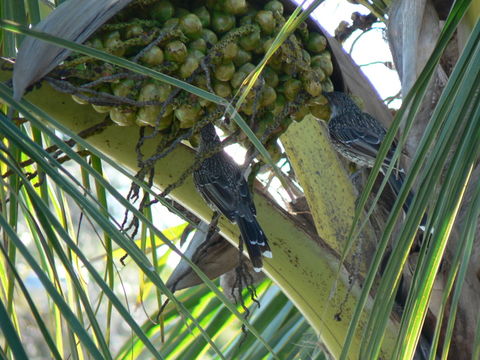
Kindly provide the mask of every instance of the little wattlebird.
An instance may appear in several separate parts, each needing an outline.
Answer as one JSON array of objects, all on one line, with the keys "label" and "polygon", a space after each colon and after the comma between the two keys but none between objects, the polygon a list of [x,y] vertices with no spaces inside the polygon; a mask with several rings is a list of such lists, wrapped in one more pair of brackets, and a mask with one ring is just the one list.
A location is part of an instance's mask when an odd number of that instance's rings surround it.
[{"label": "little wattlebird", "polygon": [[193,172],[195,187],[213,210],[218,211],[231,221],[239,226],[241,237],[246,246],[251,261],[256,271],[260,271],[262,267],[262,257],[273,257],[265,235],[256,218],[256,210],[246,181],[240,168],[229,155],[222,150],[218,151],[221,142],[212,123],[208,123],[201,130],[201,139],[198,152],[201,160],[200,166]]},{"label": "little wattlebird", "polygon": [[[340,92],[331,92],[329,93],[324,93],[329,102],[331,110],[330,120],[328,126],[330,137],[335,148],[338,152],[346,158],[362,167],[373,167],[381,145],[386,133],[386,129],[375,118],[361,110],[347,94]],[[401,188],[405,178],[405,173],[403,169],[394,169],[388,179],[388,183],[395,195],[399,194]],[[393,143],[387,154],[381,170],[383,174],[389,165],[396,149],[396,144]],[[404,212],[407,212],[413,200],[413,194],[411,191],[403,205]],[[420,230],[425,231],[426,219],[424,215],[420,225]]]}]

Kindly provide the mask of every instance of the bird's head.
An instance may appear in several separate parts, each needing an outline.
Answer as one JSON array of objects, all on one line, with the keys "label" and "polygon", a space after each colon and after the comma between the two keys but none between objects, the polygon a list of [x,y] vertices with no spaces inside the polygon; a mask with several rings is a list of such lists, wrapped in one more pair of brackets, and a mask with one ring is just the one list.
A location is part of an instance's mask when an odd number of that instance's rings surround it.
[{"label": "bird's head", "polygon": [[340,92],[324,92],[323,94],[327,99],[330,105],[331,111],[331,118],[345,113],[361,111],[355,103],[346,93]]},{"label": "bird's head", "polygon": [[202,128],[200,132],[201,134],[201,140],[202,140],[201,144],[206,145],[214,145],[220,142],[220,140],[216,132],[215,127],[213,123],[209,122]]}]

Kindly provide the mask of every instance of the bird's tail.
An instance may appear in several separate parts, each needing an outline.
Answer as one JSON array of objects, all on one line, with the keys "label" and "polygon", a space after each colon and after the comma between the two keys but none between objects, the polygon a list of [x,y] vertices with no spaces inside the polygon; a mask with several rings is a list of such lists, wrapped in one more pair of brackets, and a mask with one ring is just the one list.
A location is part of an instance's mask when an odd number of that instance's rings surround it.
[{"label": "bird's tail", "polygon": [[[388,184],[397,197],[403,184],[405,179],[405,174],[403,170],[397,171],[394,170],[391,174],[388,180]],[[405,213],[407,213],[413,201],[414,194],[411,190],[408,194],[406,199],[402,206]],[[427,220],[427,214],[424,215],[419,226],[420,230],[425,231]]]},{"label": "bird's tail", "polygon": [[265,235],[255,217],[251,217],[251,219],[247,219],[244,217],[238,216],[236,220],[240,230],[242,238],[245,244],[251,261],[256,272],[260,271],[263,265],[262,260],[262,256],[271,258],[272,254]]}]

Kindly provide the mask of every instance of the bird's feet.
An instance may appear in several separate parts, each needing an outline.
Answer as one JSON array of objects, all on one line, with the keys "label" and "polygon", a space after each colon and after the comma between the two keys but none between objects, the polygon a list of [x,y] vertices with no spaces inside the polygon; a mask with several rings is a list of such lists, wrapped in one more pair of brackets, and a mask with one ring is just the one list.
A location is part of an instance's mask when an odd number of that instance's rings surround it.
[{"label": "bird's feet", "polygon": [[212,219],[209,226],[206,238],[208,239],[219,229],[217,228],[219,217],[220,219],[220,213],[216,211],[214,211],[213,214]]}]

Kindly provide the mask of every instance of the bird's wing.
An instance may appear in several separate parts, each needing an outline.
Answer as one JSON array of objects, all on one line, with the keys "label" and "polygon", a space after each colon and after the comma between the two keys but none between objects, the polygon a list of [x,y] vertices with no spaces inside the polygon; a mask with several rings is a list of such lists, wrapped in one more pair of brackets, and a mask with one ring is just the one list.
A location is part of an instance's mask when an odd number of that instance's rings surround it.
[{"label": "bird's wing", "polygon": [[210,171],[198,171],[194,172],[195,182],[200,192],[207,202],[219,211],[231,221],[234,221],[235,213],[237,205],[237,198],[234,191],[232,189],[231,179],[228,177],[231,175],[218,168],[218,164],[214,164],[210,167]]},{"label": "bird's wing", "polygon": [[370,129],[354,127],[342,126],[341,128],[337,128],[334,133],[330,135],[337,141],[344,144],[346,146],[353,152],[375,159],[379,150],[383,136],[370,130]]},{"label": "bird's wing", "polygon": [[233,210],[240,214],[240,216],[245,216],[250,219],[252,215],[256,215],[256,210],[252,199],[250,190],[246,180],[242,171],[239,167],[235,162],[227,153],[224,152],[220,154],[224,160],[222,162],[224,165],[229,178],[229,183],[234,184],[235,188],[235,194],[238,196],[233,200],[236,201]]},{"label": "bird's wing", "polygon": [[[373,128],[369,127],[354,127],[344,126],[336,129],[333,135],[334,140],[343,144],[347,148],[350,153],[355,154],[359,159],[368,158],[373,162],[376,158],[386,132],[386,130],[377,126]],[[383,163],[382,171],[386,169],[390,164],[397,146],[396,141],[393,141],[391,147],[387,153]],[[404,170],[395,168],[399,171],[402,172]],[[396,190],[398,194],[398,189]]]},{"label": "bird's wing", "polygon": [[242,176],[240,180],[239,187],[239,192],[241,199],[242,203],[247,204],[251,213],[251,214],[256,215],[256,210],[255,206],[251,197],[251,193],[246,180]]}]

